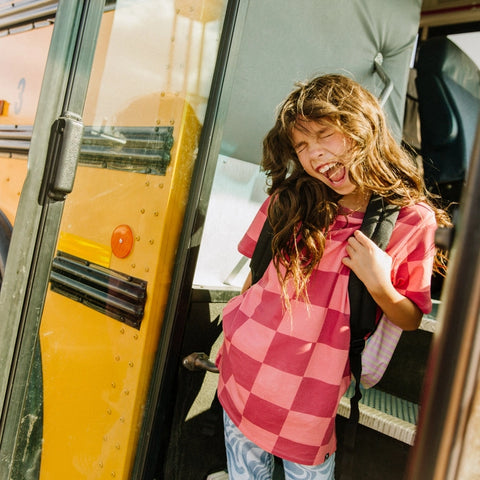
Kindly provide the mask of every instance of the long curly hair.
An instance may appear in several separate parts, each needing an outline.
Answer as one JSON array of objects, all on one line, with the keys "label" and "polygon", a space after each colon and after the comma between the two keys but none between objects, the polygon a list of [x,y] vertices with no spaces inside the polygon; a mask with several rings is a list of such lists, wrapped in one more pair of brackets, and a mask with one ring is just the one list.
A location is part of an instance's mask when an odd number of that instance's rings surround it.
[{"label": "long curly hair", "polygon": [[[285,298],[287,294],[287,281],[292,278],[296,296],[305,295],[308,279],[323,255],[325,243],[325,235],[338,213],[338,201],[342,197],[320,181],[307,174],[300,163],[292,144],[292,133],[295,127],[301,128],[296,122],[313,122],[328,123],[351,140],[349,171],[350,181],[364,194],[378,193],[389,203],[405,206],[424,201],[434,210],[439,227],[451,224],[445,211],[436,206],[432,197],[425,188],[422,171],[407,150],[400,146],[389,131],[382,108],[374,95],[353,80],[343,75],[332,74],[317,77],[306,83],[299,83],[279,108],[274,126],[264,138],[262,167],[268,178],[268,193],[272,196],[268,216],[274,232],[272,244],[273,258]],[[435,266],[436,272],[444,269],[445,261],[442,255],[437,255]]]}]

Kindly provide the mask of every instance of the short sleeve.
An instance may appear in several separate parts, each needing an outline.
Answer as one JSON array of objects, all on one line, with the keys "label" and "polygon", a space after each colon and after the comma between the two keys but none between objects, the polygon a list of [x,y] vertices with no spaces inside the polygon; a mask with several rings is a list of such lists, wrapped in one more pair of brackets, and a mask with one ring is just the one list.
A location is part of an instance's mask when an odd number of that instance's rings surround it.
[{"label": "short sleeve", "polygon": [[423,313],[429,313],[431,309],[431,281],[435,251],[434,237],[437,226],[433,211],[423,203],[415,206],[402,209],[403,214],[399,215],[392,240],[387,251],[393,258],[392,282],[397,291],[415,303]]},{"label": "short sleeve", "polygon": [[253,254],[255,247],[268,214],[268,208],[270,200],[269,196],[264,202],[257,213],[245,234],[240,241],[238,245],[238,250],[241,254],[251,258]]}]

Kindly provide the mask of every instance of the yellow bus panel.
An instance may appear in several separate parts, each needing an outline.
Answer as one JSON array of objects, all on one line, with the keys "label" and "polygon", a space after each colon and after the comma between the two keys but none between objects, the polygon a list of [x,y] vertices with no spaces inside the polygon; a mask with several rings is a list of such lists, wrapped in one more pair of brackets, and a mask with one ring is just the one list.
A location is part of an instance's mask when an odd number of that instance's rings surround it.
[{"label": "yellow bus panel", "polygon": [[[54,264],[40,328],[44,411],[41,479],[127,479],[132,466],[154,359],[160,335],[191,179],[209,88],[198,89],[199,82],[205,84],[205,70],[211,78],[216,55],[205,55],[208,45],[217,49],[218,33],[205,35],[206,22],[214,22],[220,28],[224,2],[197,2],[211,7],[201,9],[202,14],[181,15],[186,5],[169,11],[168,2],[145,1],[142,22],[128,21],[141,8],[130,3],[117,2],[117,10],[104,14],[84,116],[85,132],[73,191],[66,200]],[[151,48],[156,53],[149,61],[157,71],[157,89],[152,91],[148,72],[134,81],[141,73],[132,66],[142,62],[141,55],[152,55]],[[153,35],[144,51],[140,46],[128,52],[129,44],[122,36],[122,29],[130,29],[127,38],[141,42]],[[154,35],[168,38],[167,45],[154,41]],[[121,40],[124,49],[116,51],[113,42]],[[153,5],[162,6],[159,12],[148,9]],[[117,68],[122,68],[125,75],[118,75]]]}]

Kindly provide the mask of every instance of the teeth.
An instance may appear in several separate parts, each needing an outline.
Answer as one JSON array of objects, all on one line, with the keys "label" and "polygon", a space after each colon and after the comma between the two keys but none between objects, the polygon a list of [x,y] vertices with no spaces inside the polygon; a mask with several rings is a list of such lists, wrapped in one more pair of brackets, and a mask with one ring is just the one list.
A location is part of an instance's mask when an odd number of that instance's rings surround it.
[{"label": "teeth", "polygon": [[319,169],[319,172],[322,174],[326,173],[329,169],[334,167],[338,164],[336,163],[328,163],[330,164],[326,164]]}]

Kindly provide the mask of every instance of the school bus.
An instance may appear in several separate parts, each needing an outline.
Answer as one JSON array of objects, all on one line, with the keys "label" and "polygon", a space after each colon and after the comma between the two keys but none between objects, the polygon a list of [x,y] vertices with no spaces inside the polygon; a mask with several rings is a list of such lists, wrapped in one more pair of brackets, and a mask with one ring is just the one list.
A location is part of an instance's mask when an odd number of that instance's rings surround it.
[{"label": "school bus", "polygon": [[[398,469],[359,448],[358,462],[367,462],[363,478],[473,478],[480,474],[475,429],[478,425],[478,254],[471,239],[478,239],[478,146],[474,145],[478,112],[478,70],[473,59],[479,40],[459,34],[478,32],[480,14],[472,1],[362,0],[357,2],[245,0],[85,0],[0,2],[0,57],[3,64],[0,88],[0,357],[1,372],[0,477],[7,479],[180,479],[225,478],[221,425],[215,398],[215,374],[185,371],[181,362],[186,353],[202,349],[213,357],[221,339],[221,307],[238,291],[249,264],[236,251],[236,244],[265,196],[265,178],[258,168],[262,138],[272,124],[275,107],[297,81],[328,71],[350,74],[380,97],[397,140],[407,142],[424,162],[427,179],[446,201],[460,203],[447,281],[432,292],[437,310],[423,320],[419,338],[405,335],[389,376],[374,398],[392,399],[411,413],[406,419],[364,404],[361,419],[376,448],[388,444],[388,455],[401,463]],[[429,87],[430,64],[438,50],[454,54],[446,86]],[[437,95],[456,98],[447,88],[453,79],[463,101],[429,111]],[[406,387],[403,377],[414,378],[416,385]],[[428,136],[441,128],[441,140]],[[338,415],[347,416],[346,403]],[[466,110],[467,118],[455,115]]]}]

